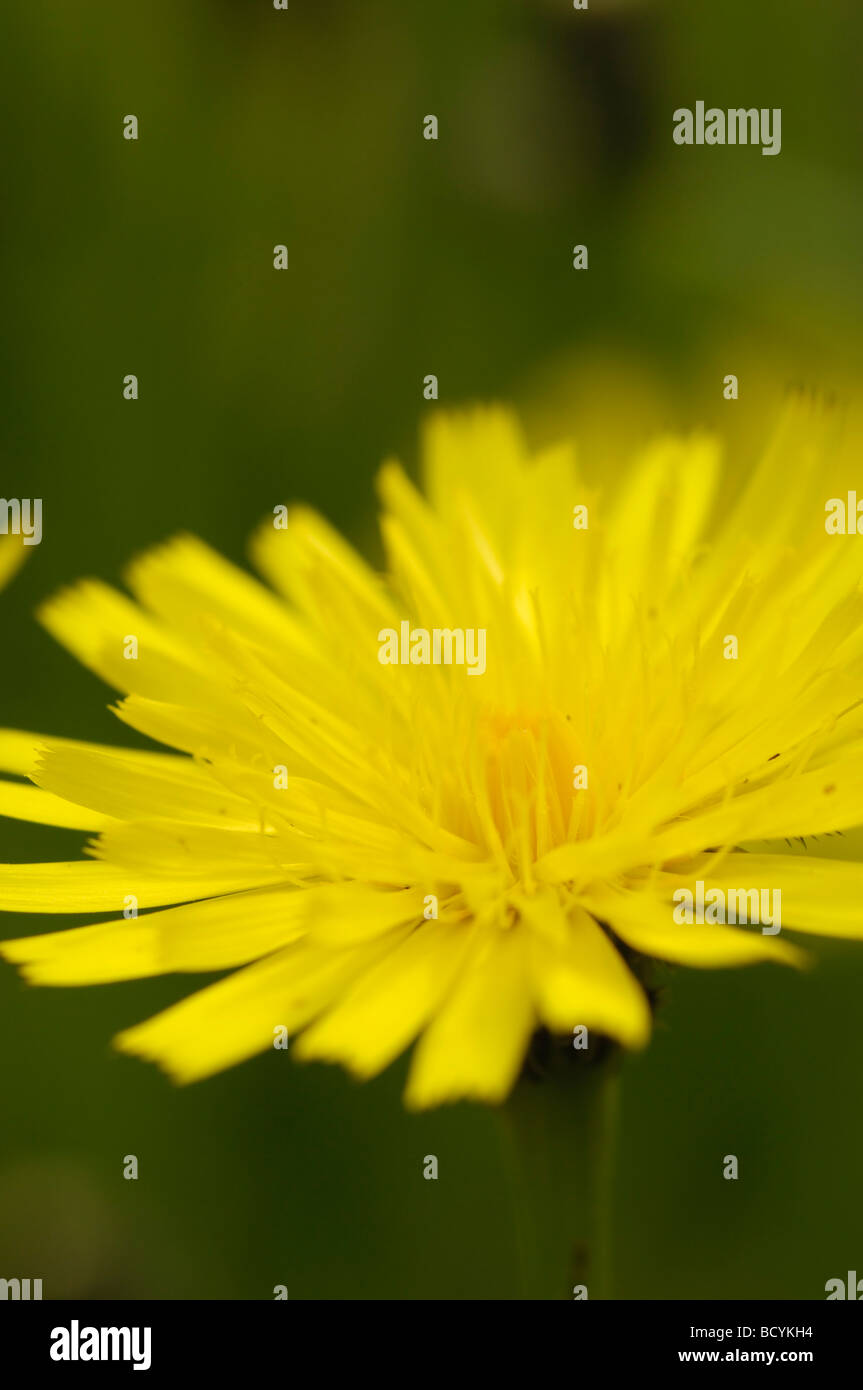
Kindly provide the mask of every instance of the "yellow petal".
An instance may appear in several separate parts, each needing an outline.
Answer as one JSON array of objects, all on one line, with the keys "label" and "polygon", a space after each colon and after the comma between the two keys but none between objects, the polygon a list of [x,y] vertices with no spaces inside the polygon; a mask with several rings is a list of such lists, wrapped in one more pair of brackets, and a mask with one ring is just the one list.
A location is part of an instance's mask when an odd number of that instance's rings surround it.
[{"label": "yellow petal", "polygon": [[112,817],[72,803],[49,792],[23,782],[13,782],[0,779],[0,815],[14,819],[63,828],[97,831],[111,824]]},{"label": "yellow petal", "polygon": [[859,754],[833,762],[816,770],[782,778],[768,785],[732,798],[674,824],[655,837],[652,862],[659,864],[716,846],[740,844],[743,840],[778,839],[827,833],[851,827],[860,821],[863,792],[863,758]]},{"label": "yellow petal", "polygon": [[283,603],[258,581],[192,535],[182,534],[136,558],[128,568],[126,578],[130,588],[145,607],[171,626],[180,625],[189,636],[199,635],[201,619],[218,619],[268,644],[297,640],[300,630]]},{"label": "yellow petal", "polygon": [[651,1017],[648,1002],[640,986],[612,942],[587,912],[577,906],[568,913],[548,895],[534,910],[538,913],[551,913],[557,916],[562,930],[552,937],[545,931],[530,931],[529,958],[533,990],[540,1019],[552,1031],[570,1034],[576,1025],[586,1025],[616,1039],[626,1046],[635,1048],[644,1046],[650,1037]]},{"label": "yellow petal", "polygon": [[362,1079],[376,1074],[404,1050],[439,1006],[462,967],[471,937],[470,929],[433,920],[422,925],[359,980],[332,1010],[301,1036],[296,1049],[298,1057],[341,1061]]},{"label": "yellow petal", "polygon": [[599,920],[607,923],[630,946],[646,955],[696,968],[715,968],[746,965],[771,960],[800,965],[806,962],[806,954],[777,936],[765,936],[759,931],[743,931],[731,926],[719,924],[678,924],[673,921],[671,905],[646,892],[624,893],[598,891],[587,896],[586,905]]},{"label": "yellow petal", "polygon": [[212,882],[213,888],[207,895],[289,880],[297,871],[284,850],[287,837],[166,822],[114,822],[88,847],[93,857],[134,872],[171,876],[186,875],[188,882]]},{"label": "yellow petal", "polygon": [[498,1104],[504,1099],[517,1078],[536,1019],[527,971],[526,932],[518,927],[507,929],[493,927],[484,932],[475,954],[466,964],[461,978],[415,1047],[404,1101],[409,1108],[418,1109],[466,1098]]},{"label": "yellow petal", "polygon": [[147,914],[143,916],[0,942],[0,956],[19,966],[29,983],[44,985],[80,985],[151,976],[174,971],[219,970],[245,964],[307,935],[316,943],[334,951],[373,940],[416,917],[416,894],[376,892],[359,885],[346,884],[302,888],[278,887],[230,894]]},{"label": "yellow petal", "polygon": [[362,969],[370,967],[391,944],[388,937],[385,946],[378,942],[338,953],[301,941],[189,997],[146,1022],[122,1032],[114,1041],[117,1049],[158,1063],[174,1080],[183,1083],[199,1080],[272,1047],[277,1028],[286,1028],[289,1034],[306,1024],[332,1002]]},{"label": "yellow petal", "polygon": [[308,905],[302,902],[304,892],[278,888],[236,894],[154,912],[135,919],[125,919],[0,942],[0,956],[21,967],[27,982],[42,985],[84,985],[152,976],[175,971],[217,970],[243,964],[282,946],[304,934]]},{"label": "yellow petal", "polygon": [[702,867],[688,876],[677,874],[655,875],[656,892],[663,891],[670,901],[675,888],[687,888],[692,891],[695,878],[702,877],[706,888],[717,887],[726,891],[746,885],[764,885],[781,893],[782,926],[809,933],[851,939],[863,939],[863,863],[813,857],[808,854],[770,854],[742,853],[718,857],[716,869],[708,862],[701,861]]},{"label": "yellow petal", "polygon": [[0,912],[37,913],[117,912],[126,908],[128,896],[134,897],[139,907],[150,907],[189,901],[207,895],[206,883],[180,874],[170,876],[130,870],[116,865],[86,861],[0,864]]},{"label": "yellow petal", "polygon": [[225,790],[207,769],[187,758],[160,756],[143,762],[120,751],[94,750],[59,745],[45,750],[33,776],[38,785],[64,799],[78,801],[116,818],[125,820],[166,819],[223,827],[254,828],[260,826],[260,815],[248,801]]},{"label": "yellow petal", "polygon": [[0,770],[31,777],[48,748],[73,750],[111,755],[121,755],[140,769],[149,766],[162,767],[176,760],[174,755],[137,750],[119,749],[110,746],[77,741],[20,730],[0,729]]}]

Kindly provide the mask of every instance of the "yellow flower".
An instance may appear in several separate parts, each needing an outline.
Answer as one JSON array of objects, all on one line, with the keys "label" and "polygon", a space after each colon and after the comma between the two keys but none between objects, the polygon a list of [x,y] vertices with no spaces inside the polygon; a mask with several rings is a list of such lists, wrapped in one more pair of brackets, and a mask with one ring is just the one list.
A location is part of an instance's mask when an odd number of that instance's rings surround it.
[{"label": "yellow flower", "polygon": [[[863,604],[855,539],[825,532],[824,455],[816,422],[796,410],[736,498],[722,495],[718,447],[708,438],[660,440],[638,458],[624,484],[588,492],[567,445],[530,457],[509,413],[487,410],[433,420],[425,440],[426,499],[392,462],[380,474],[388,577],[379,578],[319,516],[297,508],[281,530],[279,510],[254,538],[254,557],[271,590],[187,536],[136,559],[126,577],[135,602],[97,581],[85,581],[47,603],[40,618],[52,634],[125,696],[115,711],[127,725],[178,752],[128,751],[13,732],[0,734],[0,768],[36,782],[0,782],[0,811],[97,833],[83,862],[0,866],[0,909],[22,912],[114,913],[114,921],[4,943],[2,951],[35,984],[66,985],[245,967],[118,1037],[118,1048],[157,1061],[179,1082],[204,1077],[270,1047],[284,1028],[298,1056],[341,1061],[359,1077],[375,1075],[417,1039],[405,1100],[416,1108],[466,1096],[499,1103],[513,1085],[536,1027],[571,1036],[582,1025],[636,1049],[649,1038],[652,1010],[636,972],[645,956],[706,968],[803,957],[776,932],[676,919],[680,889],[780,891],[783,926],[839,936],[862,935],[863,865],[783,852],[785,838],[834,833],[863,820]],[[404,662],[454,629],[486,638],[484,665]],[[388,632],[399,639],[397,665],[381,660]]]},{"label": "yellow flower", "polygon": [[26,551],[19,536],[12,534],[0,536],[0,589],[4,588],[12,579],[26,557]]}]

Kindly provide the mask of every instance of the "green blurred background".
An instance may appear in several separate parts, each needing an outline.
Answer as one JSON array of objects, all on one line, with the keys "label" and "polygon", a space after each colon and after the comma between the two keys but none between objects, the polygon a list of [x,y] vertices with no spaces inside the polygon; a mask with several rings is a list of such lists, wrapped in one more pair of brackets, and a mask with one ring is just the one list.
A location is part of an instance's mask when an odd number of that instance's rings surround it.
[{"label": "green blurred background", "polygon": [[[438,374],[442,405],[499,397],[520,402],[536,439],[573,427],[610,486],[624,443],[652,425],[717,424],[743,450],[790,381],[850,392],[860,372],[861,121],[859,66],[863,17],[853,0],[727,0],[723,5],[593,0],[584,14],[565,0],[295,1],[281,14],[266,0],[90,0],[84,7],[8,0],[0,19],[0,94],[4,128],[2,494],[44,498],[44,540],[0,602],[0,721],[13,726],[122,744],[129,737],[105,709],[111,693],[51,643],[31,617],[39,599],[83,573],[116,580],[129,554],[183,527],[242,560],[246,535],[275,502],[308,499],[375,555],[372,476],[387,452],[415,460],[424,375]],[[400,1109],[403,1064],[368,1086],[275,1052],[188,1090],[175,1090],[154,1068],[110,1053],[109,1038],[200,983],[183,977],[75,991],[32,991],[0,969],[0,1276],[43,1277],[46,1297],[270,1298],[279,1283],[295,1298],[507,1298],[519,1294],[511,1221],[492,1116],[467,1105],[416,1118]],[[807,976],[773,970],[676,974],[653,1046],[627,1068],[617,1192],[616,1287],[621,1298],[823,1298],[825,1280],[863,1267],[863,1209],[859,1195],[862,947],[820,943],[818,968]],[[783,150],[772,159],[751,148],[680,149],[671,142],[671,111],[696,102],[783,108]],[[76,858],[84,836],[2,821],[3,859]],[[41,928],[41,919],[2,919],[5,936]],[[740,402],[722,401],[724,373],[740,374]],[[573,243],[589,245],[590,271],[571,270]],[[721,1179],[724,1154],[740,1157],[740,1181]],[[290,271],[272,270],[274,244],[289,245]],[[440,1157],[440,1181],[422,1179],[424,1154]],[[140,400],[122,399],[125,374],[139,375]],[[121,1178],[127,1153],[139,1156],[139,1182]],[[441,121],[436,144],[420,134],[427,113]],[[121,138],[127,113],[140,121],[138,142]]]}]

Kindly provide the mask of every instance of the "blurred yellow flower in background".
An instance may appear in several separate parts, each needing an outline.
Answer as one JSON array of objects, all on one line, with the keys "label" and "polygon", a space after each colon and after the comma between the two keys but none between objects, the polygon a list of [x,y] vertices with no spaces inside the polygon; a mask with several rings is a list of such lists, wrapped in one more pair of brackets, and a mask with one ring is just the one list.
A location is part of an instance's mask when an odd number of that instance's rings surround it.
[{"label": "blurred yellow flower in background", "polygon": [[19,535],[0,535],[0,589],[4,588],[14,577],[26,557],[26,550]]}]

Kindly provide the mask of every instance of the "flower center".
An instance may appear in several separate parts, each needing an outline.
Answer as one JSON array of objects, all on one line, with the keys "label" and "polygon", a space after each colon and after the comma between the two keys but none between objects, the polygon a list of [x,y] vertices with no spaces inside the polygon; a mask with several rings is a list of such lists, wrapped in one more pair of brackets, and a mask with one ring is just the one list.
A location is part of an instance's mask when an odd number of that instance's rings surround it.
[{"label": "flower center", "polygon": [[574,733],[566,717],[554,712],[519,710],[491,712],[483,717],[480,727],[481,754],[483,761],[483,785],[494,833],[512,868],[523,878],[537,858],[570,836],[579,819],[578,798],[586,796],[586,790],[576,790],[578,760]]}]

